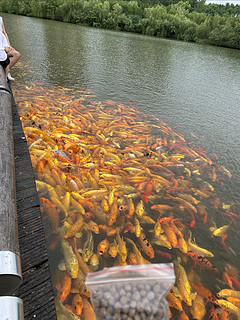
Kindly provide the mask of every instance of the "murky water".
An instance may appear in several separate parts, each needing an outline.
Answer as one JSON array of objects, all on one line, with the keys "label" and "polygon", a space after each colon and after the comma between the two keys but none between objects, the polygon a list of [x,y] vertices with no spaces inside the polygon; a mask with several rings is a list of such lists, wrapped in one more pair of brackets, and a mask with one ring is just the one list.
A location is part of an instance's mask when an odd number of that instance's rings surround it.
[{"label": "murky water", "polygon": [[[29,85],[36,82],[42,82],[45,87],[62,86],[69,88],[82,88],[93,91],[99,101],[111,99],[120,103],[132,101],[145,114],[150,114],[163,120],[177,132],[184,135],[187,141],[202,149],[206,150],[209,157],[217,164],[217,169],[223,164],[232,174],[232,178],[217,186],[217,192],[220,196],[221,201],[228,204],[239,203],[240,145],[240,114],[239,110],[240,98],[240,52],[236,50],[165,40],[125,33],[120,33],[37,19],[3,14],[6,29],[13,45],[22,53],[21,61],[26,63],[26,71],[19,75],[16,67],[15,73],[18,77],[16,86],[21,85]],[[237,244],[239,240],[238,225],[233,224],[228,242],[236,253],[220,251],[216,259],[218,266],[228,261],[237,266],[239,251]],[[199,223],[198,228],[200,245],[216,252],[219,242],[215,242],[211,248],[204,238],[208,232],[205,224]],[[216,222],[228,224],[228,219],[223,220],[220,208],[215,218]],[[211,289],[215,285],[211,275]],[[239,214],[238,204],[235,214]],[[196,178],[193,183],[198,187]],[[203,204],[209,201],[202,199]]]}]

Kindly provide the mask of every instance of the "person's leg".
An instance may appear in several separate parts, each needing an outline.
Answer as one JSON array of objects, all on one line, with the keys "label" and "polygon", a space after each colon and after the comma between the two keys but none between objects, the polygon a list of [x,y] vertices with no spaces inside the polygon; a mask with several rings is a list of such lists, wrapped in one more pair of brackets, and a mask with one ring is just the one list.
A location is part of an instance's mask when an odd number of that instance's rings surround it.
[{"label": "person's leg", "polygon": [[10,60],[10,64],[8,66],[8,72],[10,68],[11,69],[13,65],[15,65],[17,61],[18,61],[20,57],[20,53],[14,49],[10,50],[12,51],[7,52],[7,56],[8,56]]},{"label": "person's leg", "polygon": [[9,64],[8,66],[4,68],[4,72],[7,79],[8,78],[9,68]]}]

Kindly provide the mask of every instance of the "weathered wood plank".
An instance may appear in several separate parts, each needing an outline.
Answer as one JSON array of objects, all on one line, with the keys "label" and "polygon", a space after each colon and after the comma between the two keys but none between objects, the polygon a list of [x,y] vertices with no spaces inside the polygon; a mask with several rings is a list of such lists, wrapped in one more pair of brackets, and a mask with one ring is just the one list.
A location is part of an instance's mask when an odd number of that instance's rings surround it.
[{"label": "weathered wood plank", "polygon": [[9,88],[6,82],[6,78],[2,66],[0,68],[0,147],[0,209],[0,286],[0,295],[11,295],[21,281],[21,270],[19,256],[18,227],[17,224],[17,211],[15,197],[15,185],[14,166],[13,143],[13,131],[11,103],[11,93],[9,92]]},{"label": "weathered wood plank", "polygon": [[19,226],[19,239],[23,276],[23,283],[14,294],[23,299],[24,305],[24,312],[25,320],[39,319],[44,320],[57,320],[54,302],[54,298],[46,247],[45,237],[40,209],[39,200],[36,189],[34,178],[33,170],[30,159],[27,143],[23,132],[16,105],[15,106],[14,99],[12,103],[13,109],[14,151],[15,160],[16,192]]}]

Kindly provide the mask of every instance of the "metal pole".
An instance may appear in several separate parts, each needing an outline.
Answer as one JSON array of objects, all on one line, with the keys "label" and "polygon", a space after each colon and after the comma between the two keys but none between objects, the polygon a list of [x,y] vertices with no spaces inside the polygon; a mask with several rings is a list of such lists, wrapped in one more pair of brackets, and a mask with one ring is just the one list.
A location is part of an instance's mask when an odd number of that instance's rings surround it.
[{"label": "metal pole", "polygon": [[24,320],[23,302],[22,301],[20,298],[12,296],[3,296],[5,297],[0,297],[0,319],[3,320]]},{"label": "metal pole", "polygon": [[3,69],[0,66],[0,296],[12,294],[16,288],[20,285],[22,278],[20,259],[18,236],[16,199],[15,190],[15,177],[13,145],[13,131],[12,118],[11,95]]}]

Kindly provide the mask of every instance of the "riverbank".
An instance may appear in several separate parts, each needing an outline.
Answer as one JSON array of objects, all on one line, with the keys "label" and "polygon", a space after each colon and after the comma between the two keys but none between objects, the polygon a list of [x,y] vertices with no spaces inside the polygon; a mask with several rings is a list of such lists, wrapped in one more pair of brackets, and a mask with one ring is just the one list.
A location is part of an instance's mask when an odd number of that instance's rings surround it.
[{"label": "riverbank", "polygon": [[240,29],[240,6],[227,6],[211,4],[206,5],[201,1],[191,5],[188,1],[171,4],[167,1],[160,2],[153,5],[150,1],[131,1],[115,0],[109,1],[99,0],[95,1],[81,0],[56,0],[49,2],[48,1],[26,0],[22,1],[20,6],[16,0],[0,0],[0,11],[8,13],[49,19],[114,30],[131,32],[160,37],[227,47],[236,49],[240,49],[239,31]]}]

